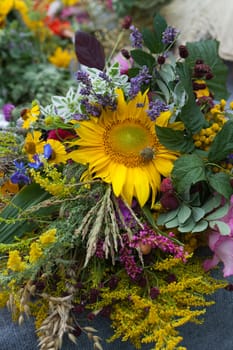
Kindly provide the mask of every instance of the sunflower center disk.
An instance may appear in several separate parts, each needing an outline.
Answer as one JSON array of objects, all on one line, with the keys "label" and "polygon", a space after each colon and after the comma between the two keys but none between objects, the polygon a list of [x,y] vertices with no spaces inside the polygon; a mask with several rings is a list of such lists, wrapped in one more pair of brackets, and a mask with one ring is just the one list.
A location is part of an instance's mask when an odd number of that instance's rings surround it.
[{"label": "sunflower center disk", "polygon": [[143,159],[140,154],[143,149],[147,147],[154,148],[155,144],[155,140],[149,128],[144,125],[138,123],[132,122],[130,123],[126,123],[114,125],[107,131],[104,137],[105,141],[105,149],[106,153],[110,156],[112,160],[118,163],[123,164],[128,167],[135,167],[140,166],[144,164]]}]

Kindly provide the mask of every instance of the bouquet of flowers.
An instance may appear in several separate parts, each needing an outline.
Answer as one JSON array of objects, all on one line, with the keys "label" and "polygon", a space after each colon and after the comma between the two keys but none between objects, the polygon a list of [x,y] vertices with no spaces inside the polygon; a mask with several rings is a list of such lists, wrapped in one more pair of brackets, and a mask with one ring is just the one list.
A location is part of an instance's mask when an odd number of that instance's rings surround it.
[{"label": "bouquet of flowers", "polygon": [[[124,341],[129,341],[137,348],[151,343],[154,349],[183,349],[178,327],[188,322],[200,323],[206,307],[214,303],[206,296],[227,285],[227,281],[214,279],[208,271],[219,263],[223,263],[223,276],[233,275],[232,247],[233,243],[232,219],[233,201],[232,175],[233,151],[233,126],[231,106],[226,103],[227,94],[226,85],[227,68],[218,56],[218,43],[210,40],[180,46],[176,55],[173,50],[179,31],[168,25],[160,15],[155,15],[152,29],[145,28],[141,33],[132,23],[130,17],[123,18],[122,31],[128,31],[131,44],[130,49],[122,48],[120,58],[113,60],[114,52],[107,59],[100,41],[88,33],[77,31],[75,35],[75,50],[81,67],[76,74],[77,86],[69,88],[65,95],[52,96],[50,105],[34,99],[30,107],[22,110],[18,128],[14,133],[7,130],[1,134],[1,201],[0,224],[1,280],[0,305],[9,307],[15,320],[21,323],[29,314],[34,317],[41,350],[61,349],[63,336],[67,334],[70,340],[78,343],[80,333],[86,333],[96,349],[104,349],[103,343],[91,323],[94,317],[109,317],[114,333],[110,341],[120,338]],[[210,247],[209,257],[200,257],[198,253],[201,247]]]}]

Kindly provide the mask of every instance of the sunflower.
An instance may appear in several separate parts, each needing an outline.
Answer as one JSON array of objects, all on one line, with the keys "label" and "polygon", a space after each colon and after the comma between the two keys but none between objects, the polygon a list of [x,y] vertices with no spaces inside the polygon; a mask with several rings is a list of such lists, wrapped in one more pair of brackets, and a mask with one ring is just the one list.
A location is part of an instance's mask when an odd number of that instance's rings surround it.
[{"label": "sunflower", "polygon": [[38,154],[43,153],[43,147],[45,143],[46,142],[41,140],[42,133],[39,131],[33,131],[32,133],[28,133],[25,139],[24,148],[25,152],[27,153],[28,157],[31,162],[33,161],[33,157],[36,153]]},{"label": "sunflower", "polygon": [[160,143],[155,132],[155,123],[149,119],[147,112],[149,105],[147,94],[141,94],[141,92],[132,100],[127,103],[124,98],[123,91],[117,88],[118,102],[116,111],[104,110],[99,118],[91,118],[90,120],[80,122],[80,127],[76,130],[80,138],[72,144],[79,145],[78,149],[71,152],[68,157],[79,163],[89,164],[89,170],[94,178],[100,178],[107,183],[111,183],[114,193],[117,197],[122,196],[130,205],[134,196],[136,198],[142,207],[152,194],[152,205],[155,201],[156,195],[161,183],[161,175],[166,177],[170,174],[173,167],[173,162],[177,157],[177,153],[168,150]]}]

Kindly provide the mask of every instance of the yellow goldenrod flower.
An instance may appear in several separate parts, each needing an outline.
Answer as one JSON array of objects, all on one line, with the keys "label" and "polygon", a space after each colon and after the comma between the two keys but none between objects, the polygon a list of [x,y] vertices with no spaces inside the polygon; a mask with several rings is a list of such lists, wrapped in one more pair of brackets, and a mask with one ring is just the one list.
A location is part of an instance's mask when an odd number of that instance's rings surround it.
[{"label": "yellow goldenrod flower", "polygon": [[9,252],[9,255],[7,263],[7,268],[15,272],[23,271],[24,270],[26,265],[24,261],[23,263],[21,256],[20,257],[20,252],[17,250],[13,250]]},{"label": "yellow goldenrod flower", "polygon": [[42,245],[47,245],[56,241],[56,231],[58,231],[54,228],[55,229],[50,229],[45,232],[44,233],[40,235],[39,240]]},{"label": "yellow goldenrod flower", "polygon": [[29,262],[32,263],[36,262],[42,255],[43,253],[39,243],[38,242],[34,242],[30,245],[29,258]]},{"label": "yellow goldenrod flower", "polygon": [[67,68],[70,64],[71,61],[74,57],[74,53],[69,51],[66,49],[63,50],[61,47],[58,47],[53,54],[49,58],[49,62],[50,62],[54,65],[60,68]]}]

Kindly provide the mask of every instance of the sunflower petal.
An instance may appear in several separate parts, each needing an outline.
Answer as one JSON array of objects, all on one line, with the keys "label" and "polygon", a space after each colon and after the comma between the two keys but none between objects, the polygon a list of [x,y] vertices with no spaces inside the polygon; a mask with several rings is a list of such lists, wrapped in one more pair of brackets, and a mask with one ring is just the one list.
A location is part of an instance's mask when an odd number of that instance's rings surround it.
[{"label": "sunflower petal", "polygon": [[122,164],[117,164],[112,163],[110,169],[111,167],[111,171],[110,175],[112,180],[112,185],[114,193],[117,197],[121,194],[123,186],[125,182],[127,172],[127,168]]}]

